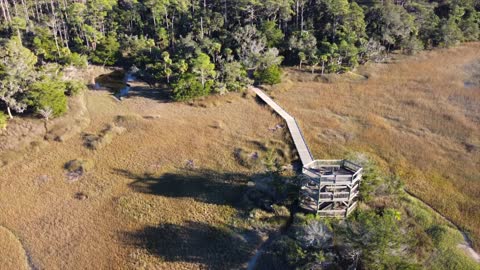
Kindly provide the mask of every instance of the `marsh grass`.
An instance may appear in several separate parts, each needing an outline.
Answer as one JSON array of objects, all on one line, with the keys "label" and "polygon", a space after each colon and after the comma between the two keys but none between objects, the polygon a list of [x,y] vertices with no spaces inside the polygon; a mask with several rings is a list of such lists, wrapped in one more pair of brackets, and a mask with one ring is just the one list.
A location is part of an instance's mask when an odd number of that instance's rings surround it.
[{"label": "marsh grass", "polygon": [[[480,183],[478,179],[480,164],[479,140],[480,136],[480,91],[476,88],[466,88],[463,81],[472,79],[472,63],[479,63],[480,43],[470,43],[448,50],[437,50],[423,53],[386,64],[368,64],[355,71],[368,80],[351,80],[352,76],[332,82],[296,81],[291,91],[275,91],[271,93],[282,106],[297,119],[316,158],[326,159],[344,156],[353,151],[368,153],[375,157],[382,168],[399,176],[405,183],[408,190],[421,198],[466,230],[471,233],[475,248],[478,250],[480,241]],[[301,75],[289,75],[291,79]],[[294,69],[289,73],[298,73]]]},{"label": "marsh grass", "polygon": [[26,252],[23,247],[19,239],[10,231],[4,227],[0,226],[0,245],[2,248],[0,259],[0,264],[2,268],[7,269],[14,269],[25,270],[30,269],[28,260]]},{"label": "marsh grass", "polygon": [[[121,126],[129,131],[115,137],[108,146],[92,152],[84,146],[84,136],[76,135],[61,142],[50,142],[43,152],[29,152],[23,162],[2,168],[0,176],[0,220],[15,231],[26,245],[36,268],[102,269],[106,268],[163,269],[195,269],[219,266],[225,269],[242,268],[260,242],[251,224],[247,222],[240,204],[250,177],[236,183],[217,175],[198,176],[201,171],[227,172],[244,175],[263,173],[263,167],[250,169],[240,164],[234,157],[235,149],[242,149],[247,153],[254,151],[265,158],[273,148],[280,162],[296,161],[286,129],[270,130],[283,121],[268,108],[256,102],[250,93],[235,93],[204,98],[204,106],[168,102],[151,96],[157,93],[148,87],[135,86],[133,92],[138,93],[120,102],[104,91],[89,91],[85,92],[90,123],[83,132],[97,136],[109,125]],[[316,158],[337,158],[353,151],[371,153],[382,168],[394,170],[407,182],[407,187],[475,234],[479,207],[474,201],[479,192],[473,178],[478,172],[477,160],[478,127],[472,124],[475,114],[464,111],[448,99],[450,88],[456,94],[455,101],[477,104],[478,92],[464,92],[460,81],[462,65],[477,56],[478,45],[470,44],[453,50],[428,52],[405,62],[368,66],[368,80],[332,83],[312,82],[295,82],[281,93],[274,90],[275,99],[297,119]],[[79,157],[94,160],[96,169],[79,181],[66,184],[64,163]],[[183,171],[187,160],[195,162],[195,170]],[[81,201],[73,196],[79,192],[88,194],[88,199]],[[47,174],[49,180],[39,185],[37,178]],[[212,247],[203,249],[201,243],[212,243]],[[466,148],[464,141],[475,146]],[[228,261],[234,254],[236,259]]]}]

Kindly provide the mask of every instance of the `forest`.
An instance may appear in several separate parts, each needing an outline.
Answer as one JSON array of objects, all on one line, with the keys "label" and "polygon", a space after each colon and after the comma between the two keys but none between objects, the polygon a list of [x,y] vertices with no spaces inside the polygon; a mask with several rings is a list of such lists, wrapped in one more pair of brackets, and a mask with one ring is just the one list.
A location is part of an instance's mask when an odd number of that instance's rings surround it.
[{"label": "forest", "polygon": [[[1,0],[0,107],[9,117],[26,112],[37,113],[47,118],[61,115],[66,109],[65,95],[73,94],[84,86],[75,81],[61,81],[61,69],[66,66],[85,67],[89,64],[134,68],[138,76],[150,84],[170,89],[173,100],[187,100],[212,93],[224,93],[228,91],[240,91],[250,84],[274,84],[279,82],[281,77],[280,65],[296,65],[314,73],[342,73],[368,61],[381,61],[389,53],[396,50],[411,54],[424,49],[453,46],[458,43],[478,40],[480,36],[480,0],[377,0],[373,1],[323,0],[243,0],[239,1],[221,0],[96,0],[80,1],[58,0]],[[6,124],[7,115],[0,111],[0,124]]]}]

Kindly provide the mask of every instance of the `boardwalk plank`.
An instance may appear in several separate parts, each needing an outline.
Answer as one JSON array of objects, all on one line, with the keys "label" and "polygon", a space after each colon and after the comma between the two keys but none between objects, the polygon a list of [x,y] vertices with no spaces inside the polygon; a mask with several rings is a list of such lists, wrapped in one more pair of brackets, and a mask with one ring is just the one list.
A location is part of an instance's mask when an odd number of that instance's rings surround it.
[{"label": "boardwalk plank", "polygon": [[286,121],[288,128],[293,140],[298,153],[303,165],[306,165],[310,163],[314,160],[312,155],[297,123],[295,119],[282,108],[265,93],[261,90],[251,86],[251,90],[278,114]]}]

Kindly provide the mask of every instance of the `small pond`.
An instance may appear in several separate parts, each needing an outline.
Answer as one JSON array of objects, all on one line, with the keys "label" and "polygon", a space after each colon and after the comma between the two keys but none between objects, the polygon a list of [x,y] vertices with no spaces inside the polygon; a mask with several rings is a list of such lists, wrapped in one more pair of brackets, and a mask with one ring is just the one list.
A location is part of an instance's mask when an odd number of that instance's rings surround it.
[{"label": "small pond", "polygon": [[104,74],[99,76],[95,79],[95,84],[93,88],[95,90],[108,90],[113,92],[115,96],[120,99],[123,97],[128,96],[131,87],[130,83],[136,80],[135,76],[131,73],[123,70],[116,70],[108,74]]}]

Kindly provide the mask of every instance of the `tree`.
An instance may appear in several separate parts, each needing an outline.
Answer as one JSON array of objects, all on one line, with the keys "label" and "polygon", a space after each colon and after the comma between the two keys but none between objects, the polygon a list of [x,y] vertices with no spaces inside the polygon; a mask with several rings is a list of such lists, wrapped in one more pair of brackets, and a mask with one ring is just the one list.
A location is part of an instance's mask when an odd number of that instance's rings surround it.
[{"label": "tree", "polygon": [[225,63],[223,67],[223,71],[221,74],[221,79],[228,91],[241,91],[247,87],[247,86],[253,82],[247,77],[247,72],[243,66],[238,61],[229,62]]},{"label": "tree", "polygon": [[[463,41],[472,41],[480,39],[480,5],[478,0],[357,0],[242,0],[238,1],[216,0],[193,1],[189,0],[122,0],[56,1],[0,0],[0,39],[15,36],[37,55],[39,66],[49,62],[80,67],[87,66],[87,59],[96,64],[107,65],[137,66],[140,70],[138,76],[152,83],[160,81],[175,82],[188,72],[198,76],[203,85],[213,76],[204,76],[202,68],[196,70],[194,63],[200,54],[207,54],[214,65],[213,72],[222,73],[219,83],[223,83],[226,63],[239,62],[249,75],[258,70],[264,71],[270,66],[281,65],[284,56],[288,64],[309,65],[313,73],[319,64],[323,72],[343,72],[371,60],[380,61],[392,50],[399,49],[406,53],[414,53],[422,49],[438,46],[448,47]],[[238,71],[237,64],[228,64],[230,69]],[[232,76],[243,82],[244,76]],[[163,53],[169,53],[165,59]]]},{"label": "tree", "polygon": [[278,47],[284,39],[284,35],[281,29],[278,28],[275,22],[276,21],[266,20],[262,25],[260,29],[261,32],[265,35],[267,43],[267,47],[271,48],[274,47]]},{"label": "tree", "polygon": [[266,42],[265,38],[262,34],[258,32],[255,26],[251,26],[247,25],[247,26],[239,28],[234,34],[233,36],[238,45],[237,53],[240,60],[245,67],[250,70],[256,70],[258,67],[258,60],[261,56],[261,55],[265,50],[266,46]]},{"label": "tree", "polygon": [[387,0],[384,4],[380,4],[371,9],[366,17],[368,26],[367,27],[370,36],[380,41],[382,45],[386,46],[388,51],[398,45],[403,41],[409,39],[411,35],[417,31],[414,22],[414,17],[407,13],[407,12],[402,6],[396,5]]},{"label": "tree", "polygon": [[308,64],[310,65],[311,71],[313,75],[315,71],[315,69],[318,65],[320,63],[321,59],[318,54],[318,52],[314,51],[316,52],[311,52],[307,57]]},{"label": "tree", "polygon": [[257,70],[254,75],[258,83],[272,85],[277,84],[281,82],[281,77],[282,73],[280,68],[276,65],[272,65],[264,69],[258,70]]},{"label": "tree", "polygon": [[291,51],[295,53],[298,57],[299,64],[301,70],[303,62],[307,60],[307,55],[315,54],[317,50],[317,40],[314,35],[307,31],[297,32],[292,35],[289,40],[289,47]]},{"label": "tree", "polygon": [[67,108],[67,99],[65,95],[65,83],[61,81],[49,78],[44,78],[43,80],[36,82],[30,86],[30,90],[28,93],[28,105],[32,107],[37,113],[41,113],[47,111],[52,111],[52,115],[56,117],[61,115],[66,112]]},{"label": "tree", "polygon": [[173,90],[172,92],[174,100],[181,101],[189,100],[195,98],[207,95],[211,92],[211,88],[214,82],[210,80],[203,85],[199,82],[197,78],[194,74],[190,73],[186,73],[179,78],[178,82],[173,85]]},{"label": "tree", "polygon": [[21,113],[26,109],[27,105],[23,98],[23,93],[27,91],[30,84],[35,81],[36,77],[35,65],[37,61],[37,58],[31,51],[24,47],[18,37],[13,37],[1,46],[0,55],[0,100],[5,103],[9,117],[13,118],[11,110]]},{"label": "tree", "polygon": [[353,244],[353,248],[361,251],[361,258],[363,266],[368,269],[389,269],[389,267],[381,267],[386,265],[393,260],[389,257],[394,257],[396,252],[402,242],[402,234],[400,233],[399,224],[401,217],[399,212],[393,209],[385,209],[382,213],[377,213],[373,210],[368,210],[358,211],[349,218],[345,227],[339,230],[341,237],[346,237],[345,241]]},{"label": "tree", "polygon": [[55,43],[54,38],[50,30],[46,27],[37,26],[35,29],[35,36],[33,39],[33,48],[36,55],[40,57],[40,59],[50,61],[56,61],[60,62],[60,58],[63,56],[67,56],[71,54],[70,50],[67,48],[59,48],[57,43]]},{"label": "tree", "polygon": [[439,30],[440,34],[440,38],[438,42],[439,46],[444,47],[450,47],[458,44],[462,38],[462,33],[460,29],[453,18],[449,18],[451,19],[445,19],[439,24],[441,25]]},{"label": "tree", "polygon": [[302,68],[302,64],[305,60],[306,62],[307,57],[305,53],[302,51],[301,50],[298,54],[299,62],[300,60],[299,67],[301,70]]},{"label": "tree", "polygon": [[189,67],[187,62],[183,59],[182,59],[178,61],[175,66],[178,71],[179,74],[181,75],[188,71],[188,69]]},{"label": "tree", "polygon": [[192,71],[200,77],[200,79],[202,87],[205,87],[207,80],[212,78],[216,76],[215,66],[214,64],[210,62],[210,57],[204,53],[200,53],[197,58],[193,60],[192,65]]},{"label": "tree", "polygon": [[164,65],[163,73],[165,76],[167,80],[167,83],[170,83],[170,76],[171,76],[173,72],[171,68],[169,67],[171,67],[173,63],[168,52],[167,53],[166,51],[162,53],[162,57]]},{"label": "tree", "polygon": [[102,38],[95,51],[92,53],[91,58],[92,62],[99,64],[106,65],[114,65],[117,61],[119,57],[119,51],[120,45],[117,39],[115,34],[111,34],[106,37]]}]

